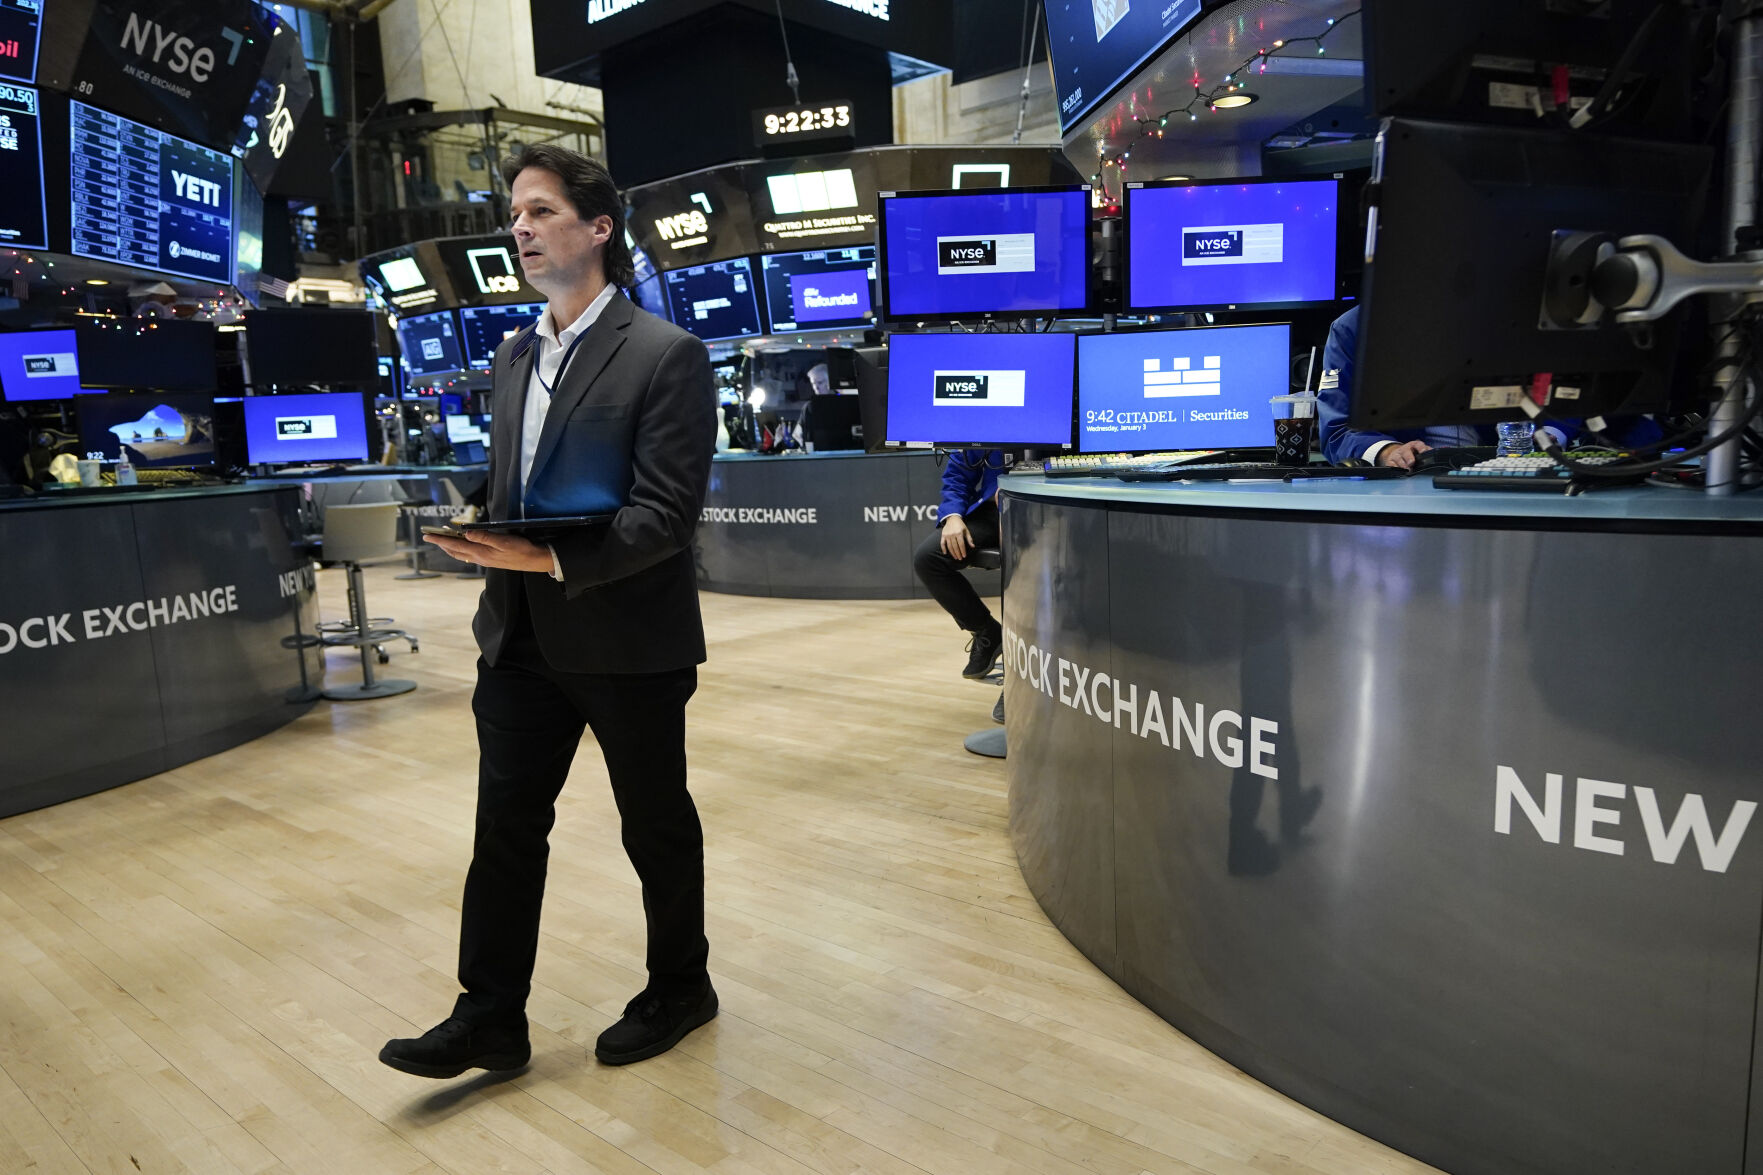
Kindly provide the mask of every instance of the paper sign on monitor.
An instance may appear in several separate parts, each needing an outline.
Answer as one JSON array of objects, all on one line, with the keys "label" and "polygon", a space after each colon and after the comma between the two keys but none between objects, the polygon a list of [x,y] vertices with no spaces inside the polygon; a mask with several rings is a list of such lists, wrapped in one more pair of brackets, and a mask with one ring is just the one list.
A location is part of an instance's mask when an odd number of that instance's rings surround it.
[{"label": "paper sign on monitor", "polygon": [[1035,271],[1035,235],[1031,233],[989,235],[941,236],[937,238],[938,276],[968,274],[1026,273]]},{"label": "paper sign on monitor", "polygon": [[337,435],[337,422],[334,416],[303,415],[299,416],[279,416],[275,418],[276,440],[285,441],[320,439],[335,439]]},{"label": "paper sign on monitor", "polygon": [[939,407],[999,407],[1020,408],[1025,405],[1026,387],[1026,370],[935,370],[933,374],[933,403]]}]

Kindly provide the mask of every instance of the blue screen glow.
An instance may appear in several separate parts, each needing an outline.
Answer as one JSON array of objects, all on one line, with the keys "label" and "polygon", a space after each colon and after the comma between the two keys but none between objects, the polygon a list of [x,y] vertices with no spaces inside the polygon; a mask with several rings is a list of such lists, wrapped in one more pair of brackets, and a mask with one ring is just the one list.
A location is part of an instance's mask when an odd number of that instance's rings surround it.
[{"label": "blue screen glow", "polygon": [[1275,442],[1269,398],[1289,391],[1289,324],[1082,335],[1078,341],[1078,448],[1084,452],[1126,452],[1268,446]]},{"label": "blue screen glow", "polygon": [[894,334],[889,343],[887,440],[895,443],[924,442],[955,445],[1066,445],[1071,438],[1075,336],[1070,334]]}]

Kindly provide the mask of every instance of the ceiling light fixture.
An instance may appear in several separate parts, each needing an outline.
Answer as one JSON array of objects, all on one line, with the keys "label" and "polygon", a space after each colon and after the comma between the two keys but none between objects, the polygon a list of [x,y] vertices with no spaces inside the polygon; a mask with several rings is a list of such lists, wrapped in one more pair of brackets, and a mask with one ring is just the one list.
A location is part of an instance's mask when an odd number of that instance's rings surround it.
[{"label": "ceiling light fixture", "polygon": [[1258,95],[1245,91],[1224,94],[1214,99],[1213,104],[1216,109],[1233,109],[1243,107],[1258,101]]}]

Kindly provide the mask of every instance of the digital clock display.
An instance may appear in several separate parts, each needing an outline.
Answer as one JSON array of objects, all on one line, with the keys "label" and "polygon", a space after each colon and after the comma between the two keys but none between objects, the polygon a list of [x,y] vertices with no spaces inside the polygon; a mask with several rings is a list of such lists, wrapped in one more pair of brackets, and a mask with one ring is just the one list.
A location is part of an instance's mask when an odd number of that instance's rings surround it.
[{"label": "digital clock display", "polygon": [[830,101],[818,104],[806,103],[799,106],[781,107],[757,110],[753,114],[755,137],[760,145],[799,139],[829,137],[851,137],[855,134],[854,107],[849,101]]}]

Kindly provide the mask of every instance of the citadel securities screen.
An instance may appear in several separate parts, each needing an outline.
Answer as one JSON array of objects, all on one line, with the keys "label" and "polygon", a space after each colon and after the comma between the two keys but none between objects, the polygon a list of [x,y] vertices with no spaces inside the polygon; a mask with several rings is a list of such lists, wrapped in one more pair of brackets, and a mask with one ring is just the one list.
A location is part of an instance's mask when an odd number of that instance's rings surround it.
[{"label": "citadel securities screen", "polygon": [[1124,0],[1047,0],[1046,12],[1062,132],[1070,130],[1168,41],[1199,15],[1202,0],[1166,0],[1162,3]]},{"label": "citadel securities screen", "polygon": [[233,280],[232,177],[233,161],[229,156],[76,101],[70,103],[72,146],[70,162],[73,253],[222,284]]},{"label": "citadel securities screen", "polygon": [[243,402],[248,460],[253,464],[299,463],[366,460],[368,449],[367,419],[364,398],[360,393],[318,393],[246,397]]},{"label": "citadel securities screen", "polygon": [[0,246],[46,249],[47,239],[41,147],[41,122],[37,91],[28,87],[0,81],[0,178],[0,242]]},{"label": "citadel securities screen", "polygon": [[1334,299],[1340,183],[1333,178],[1317,180],[1127,187],[1125,213],[1128,248],[1128,306],[1135,310],[1298,304]]},{"label": "citadel securities screen", "polygon": [[1077,442],[1080,452],[1123,452],[1270,446],[1275,440],[1269,398],[1289,390],[1289,324],[1268,325],[1084,335],[1078,337]]},{"label": "citadel securities screen", "polygon": [[50,400],[65,399],[81,393],[74,331],[70,329],[0,333],[0,399],[10,403],[32,400]]},{"label": "citadel securities screen", "polygon": [[938,334],[893,334],[889,342],[887,440],[893,443],[1016,445],[1068,445],[1071,439],[1075,336],[1070,334]]},{"label": "citadel securities screen", "polygon": [[892,318],[978,314],[1023,314],[1081,310],[1087,303],[1087,269],[1090,192],[1086,188],[1042,192],[981,191],[970,194],[902,195],[882,199],[881,264],[884,280],[884,316]]},{"label": "citadel securities screen", "polygon": [[760,258],[769,319],[773,332],[838,328],[865,325],[873,319],[872,295],[876,253],[875,246],[772,255]]}]

